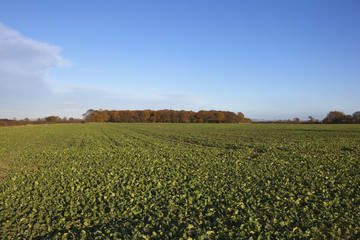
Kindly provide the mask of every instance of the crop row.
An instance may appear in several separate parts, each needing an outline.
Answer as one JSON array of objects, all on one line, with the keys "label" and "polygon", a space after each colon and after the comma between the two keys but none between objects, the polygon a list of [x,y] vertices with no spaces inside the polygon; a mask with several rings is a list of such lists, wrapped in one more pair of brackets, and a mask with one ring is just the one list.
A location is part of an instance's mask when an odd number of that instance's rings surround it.
[{"label": "crop row", "polygon": [[352,239],[360,237],[360,129],[357,125],[337,126],[230,124],[79,124],[69,125],[36,126],[0,129],[1,160],[8,162],[6,176],[0,183],[0,236],[4,239],[22,238],[89,239],[245,239],[251,238],[290,239]]}]

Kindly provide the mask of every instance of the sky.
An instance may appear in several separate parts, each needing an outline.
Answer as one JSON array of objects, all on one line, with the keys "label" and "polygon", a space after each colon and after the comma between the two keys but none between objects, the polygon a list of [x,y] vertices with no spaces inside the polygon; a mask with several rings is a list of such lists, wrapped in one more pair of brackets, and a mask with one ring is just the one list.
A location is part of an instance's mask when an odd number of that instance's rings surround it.
[{"label": "sky", "polygon": [[216,1],[194,0],[168,1],[146,0],[119,1],[115,0],[99,1],[82,1],[2,0],[0,6],[0,118],[21,119],[27,117],[32,119],[51,115],[80,118],[89,109],[127,110],[162,109],[187,110],[220,110],[244,113],[247,118],[268,120],[301,118],[305,120],[310,116],[322,120],[328,112],[336,110],[350,114],[360,110],[360,0],[337,1],[329,0],[293,0]]}]

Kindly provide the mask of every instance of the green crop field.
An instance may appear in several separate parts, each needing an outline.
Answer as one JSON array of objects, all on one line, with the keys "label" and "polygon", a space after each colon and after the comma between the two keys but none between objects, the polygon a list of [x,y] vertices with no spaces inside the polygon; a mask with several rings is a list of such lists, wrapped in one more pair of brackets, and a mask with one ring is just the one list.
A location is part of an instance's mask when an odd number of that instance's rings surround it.
[{"label": "green crop field", "polygon": [[84,124],[52,125],[0,128],[0,225],[0,239],[6,239],[319,239],[360,239],[360,125],[212,124],[128,124]]}]

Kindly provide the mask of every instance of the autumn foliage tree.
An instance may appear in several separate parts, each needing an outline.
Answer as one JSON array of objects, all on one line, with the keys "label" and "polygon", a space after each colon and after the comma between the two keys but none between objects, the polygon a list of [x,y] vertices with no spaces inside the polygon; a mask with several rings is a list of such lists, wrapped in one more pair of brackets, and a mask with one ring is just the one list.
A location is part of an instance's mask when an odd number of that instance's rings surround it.
[{"label": "autumn foliage tree", "polygon": [[182,111],[170,110],[167,109],[154,111],[152,110],[138,110],[134,111],[126,110],[117,111],[113,110],[112,111],[106,110],[92,110],[92,109],[83,114],[85,120],[89,122],[153,122],[170,123],[249,123],[252,121],[248,118],[245,118],[243,114],[240,112],[236,114],[232,112],[226,111],[214,111],[216,110],[206,111],[204,110],[197,112],[181,110]]}]

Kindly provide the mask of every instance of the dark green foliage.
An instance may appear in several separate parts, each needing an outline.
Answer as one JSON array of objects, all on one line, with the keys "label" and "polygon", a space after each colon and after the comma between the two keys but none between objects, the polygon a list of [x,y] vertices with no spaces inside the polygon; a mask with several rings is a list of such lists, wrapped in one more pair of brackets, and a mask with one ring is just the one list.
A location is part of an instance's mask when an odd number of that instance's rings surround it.
[{"label": "dark green foliage", "polygon": [[79,124],[75,125],[55,125],[0,129],[0,160],[8,163],[6,176],[0,184],[0,239],[6,239],[185,239],[356,239],[360,237],[360,127],[356,125],[328,125],[194,124]]}]

